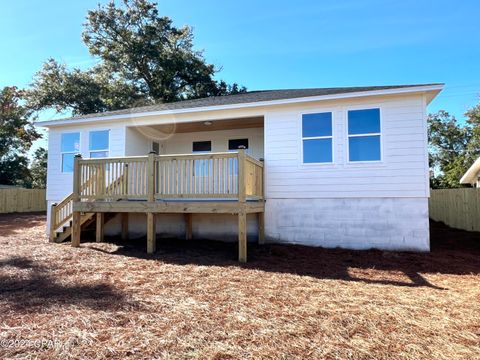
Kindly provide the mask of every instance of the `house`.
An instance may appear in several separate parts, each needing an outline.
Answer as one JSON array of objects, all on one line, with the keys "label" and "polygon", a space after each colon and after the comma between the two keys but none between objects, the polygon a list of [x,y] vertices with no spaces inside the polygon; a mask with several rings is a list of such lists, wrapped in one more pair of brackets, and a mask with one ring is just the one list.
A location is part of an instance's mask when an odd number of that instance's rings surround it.
[{"label": "house", "polygon": [[460,180],[461,185],[462,184],[469,184],[474,187],[480,187],[480,158],[478,158],[471,166],[467,171],[462,177]]},{"label": "house", "polygon": [[47,198],[49,206],[49,231],[52,241],[59,241],[71,236],[73,246],[79,246],[82,228],[90,223],[96,226],[97,240],[101,241],[104,234],[137,237],[147,236],[147,252],[155,252],[156,238],[179,236],[227,240],[239,239],[239,261],[246,261],[247,237],[261,241],[341,248],[429,251],[429,224],[428,219],[429,171],[427,149],[426,107],[443,88],[442,84],[255,91],[242,94],[191,100],[41,122],[49,130]]}]

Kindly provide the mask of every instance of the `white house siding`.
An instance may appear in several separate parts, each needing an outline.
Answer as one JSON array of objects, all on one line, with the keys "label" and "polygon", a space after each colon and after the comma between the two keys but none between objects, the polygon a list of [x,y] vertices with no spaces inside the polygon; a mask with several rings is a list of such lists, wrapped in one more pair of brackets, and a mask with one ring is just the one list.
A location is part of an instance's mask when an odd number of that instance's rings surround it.
[{"label": "white house siding", "polygon": [[143,156],[147,155],[151,150],[151,140],[147,138],[134,127],[125,127],[125,156]]},{"label": "white house siding", "polygon": [[212,152],[224,152],[228,151],[228,141],[231,139],[239,139],[248,138],[249,142],[249,147],[247,153],[256,158],[263,158],[264,154],[264,132],[263,128],[248,128],[244,129],[225,130],[217,131],[211,131],[187,133],[182,133],[176,134],[162,142],[164,154],[187,154],[192,153],[192,143],[195,141],[212,141]]},{"label": "white house siding", "polygon": [[125,156],[125,126],[121,123],[110,123],[98,125],[93,124],[78,126],[65,126],[49,129],[48,137],[47,190],[46,196],[48,205],[47,212],[47,232],[48,234],[51,204],[59,202],[73,191],[73,177],[72,173],[62,173],[62,166],[61,141],[61,133],[80,132],[80,152],[83,157],[89,157],[89,132],[97,130],[110,130],[109,139],[109,156]]},{"label": "white house siding", "polygon": [[[429,251],[428,216],[428,198],[429,194],[425,112],[425,102],[422,95],[366,99],[361,101],[339,101],[300,108],[296,107],[267,112],[265,116],[266,201],[266,235],[268,240],[318,246],[354,248],[369,248],[418,250]],[[348,109],[368,108],[381,107],[381,119],[383,160],[379,163],[348,163],[346,123],[346,113]],[[334,165],[303,165],[301,155],[301,124],[302,112],[333,111]]]}]

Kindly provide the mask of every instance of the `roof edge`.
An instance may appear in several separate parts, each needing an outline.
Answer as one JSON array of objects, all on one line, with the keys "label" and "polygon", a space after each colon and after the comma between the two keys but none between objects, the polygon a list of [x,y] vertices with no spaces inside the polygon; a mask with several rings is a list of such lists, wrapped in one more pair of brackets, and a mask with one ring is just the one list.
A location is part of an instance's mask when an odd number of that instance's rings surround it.
[{"label": "roof edge", "polygon": [[169,115],[189,113],[215,111],[247,108],[300,103],[361,97],[398,94],[424,92],[434,92],[432,99],[444,88],[444,83],[437,83],[439,84],[420,85],[387,89],[355,92],[303,97],[272,100],[223,105],[218,105],[169,110],[162,110],[133,113],[113,115],[101,115],[83,119],[67,118],[45,121],[34,122],[36,126],[45,127],[49,127],[60,126],[73,123],[80,124],[102,121],[111,121],[151,116],[160,115]]}]

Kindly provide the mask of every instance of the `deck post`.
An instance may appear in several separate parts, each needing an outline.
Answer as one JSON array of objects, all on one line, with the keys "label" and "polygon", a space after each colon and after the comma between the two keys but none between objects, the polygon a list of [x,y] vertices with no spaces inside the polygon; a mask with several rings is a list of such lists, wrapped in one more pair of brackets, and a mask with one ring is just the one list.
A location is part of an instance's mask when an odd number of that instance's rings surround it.
[{"label": "deck post", "polygon": [[246,188],[245,175],[246,177],[245,168],[245,164],[246,160],[245,153],[245,149],[243,148],[239,148],[238,151],[238,201],[241,202],[246,202]]},{"label": "deck post", "polygon": [[147,173],[148,179],[148,201],[150,202],[154,202],[155,200],[155,168],[154,170],[155,164],[155,152],[150,152],[148,155]]},{"label": "deck post", "polygon": [[[74,158],[73,181],[73,198],[72,196],[73,206],[80,200],[80,166],[79,162],[82,158],[80,154],[76,154]],[[72,216],[71,246],[75,247],[79,247],[81,239],[81,213],[77,211],[73,211]]]},{"label": "deck post", "polygon": [[76,154],[74,157],[73,181],[73,199],[72,197],[73,202],[76,202],[80,200],[80,166],[79,162],[82,158],[81,154]]},{"label": "deck post", "polygon": [[103,242],[104,238],[104,214],[103,212],[99,212],[97,213],[96,214],[96,242]]},{"label": "deck post", "polygon": [[153,213],[147,213],[147,253],[150,254],[154,253],[156,250],[156,226],[155,222],[156,222],[155,214]]},{"label": "deck post", "polygon": [[54,202],[51,206],[50,211],[50,227],[49,240],[50,242],[54,242],[55,238],[55,233],[56,227],[55,229],[56,217],[56,208],[57,204],[55,203]]},{"label": "deck post", "polygon": [[185,236],[186,240],[191,240],[192,238],[192,227],[193,223],[192,214],[190,213],[186,213],[185,216],[185,222],[186,234]]},{"label": "deck post", "polygon": [[[155,152],[151,151],[148,155],[147,171],[148,181],[148,202],[155,202],[155,156],[156,156]],[[154,213],[148,212],[147,215],[147,253],[150,254],[154,253],[156,250],[156,217]]]},{"label": "deck post", "polygon": [[239,212],[238,217],[238,237],[239,257],[239,262],[244,263],[248,262],[247,261],[247,227],[246,212],[243,210]]},{"label": "deck post", "polygon": [[261,245],[265,244],[265,216],[264,212],[259,212],[258,215],[258,241],[259,245]]},{"label": "deck post", "polygon": [[81,236],[81,213],[77,211],[74,211],[72,217],[72,229],[71,236],[72,240],[71,241],[71,245],[74,247],[78,247],[80,246]]},{"label": "deck post", "polygon": [[123,212],[122,214],[121,212],[121,240],[124,241],[128,240],[129,222],[129,215],[127,212]]}]

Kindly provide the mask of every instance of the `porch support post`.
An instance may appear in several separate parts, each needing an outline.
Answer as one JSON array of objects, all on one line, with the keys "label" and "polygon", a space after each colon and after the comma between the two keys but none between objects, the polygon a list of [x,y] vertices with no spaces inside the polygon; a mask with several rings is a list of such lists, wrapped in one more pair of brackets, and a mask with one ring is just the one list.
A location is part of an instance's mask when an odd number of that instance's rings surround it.
[{"label": "porch support post", "polygon": [[246,214],[245,210],[241,209],[243,210],[238,213],[238,236],[239,258],[239,262],[244,263],[248,262],[247,261],[247,223]]},{"label": "porch support post", "polygon": [[148,188],[148,201],[150,202],[154,202],[155,200],[155,168],[154,170],[155,164],[155,153],[151,151],[148,155],[147,171],[148,181],[147,180]]},{"label": "porch support post", "polygon": [[[72,200],[74,206],[75,203],[80,201],[80,166],[79,162],[81,159],[81,155],[77,154],[74,158],[73,181],[73,198]],[[72,216],[71,244],[74,247],[79,247],[81,239],[81,212],[73,211]]]},{"label": "porch support post", "polygon": [[81,234],[81,213],[77,211],[74,211],[72,217],[72,228],[71,239],[72,237],[71,245],[74,247],[78,247],[80,246]]},{"label": "porch support post", "polygon": [[121,240],[124,241],[128,240],[129,222],[129,214],[125,212],[123,213],[121,213]]},{"label": "porch support post", "polygon": [[185,236],[186,240],[191,240],[192,238],[192,227],[193,223],[192,218],[192,214],[190,213],[186,213],[185,216],[185,224],[186,234]]},{"label": "porch support post", "polygon": [[245,169],[245,164],[246,160],[245,153],[245,149],[243,148],[239,148],[238,153],[238,201],[243,203],[246,202],[246,185],[245,178],[246,174]]},{"label": "porch support post", "polygon": [[258,215],[258,242],[261,246],[262,245],[265,243],[265,216],[264,212],[259,212]]},{"label": "porch support post", "polygon": [[49,240],[50,242],[54,242],[56,234],[55,233],[56,227],[55,229],[56,217],[56,203],[54,203],[51,205],[50,212],[50,227]]},{"label": "porch support post", "polygon": [[156,250],[156,226],[155,221],[156,221],[154,213],[147,213],[147,253],[150,254],[154,253]]},{"label": "porch support post", "polygon": [[103,242],[104,240],[104,214],[105,213],[99,212],[97,213],[96,214],[96,242]]}]

